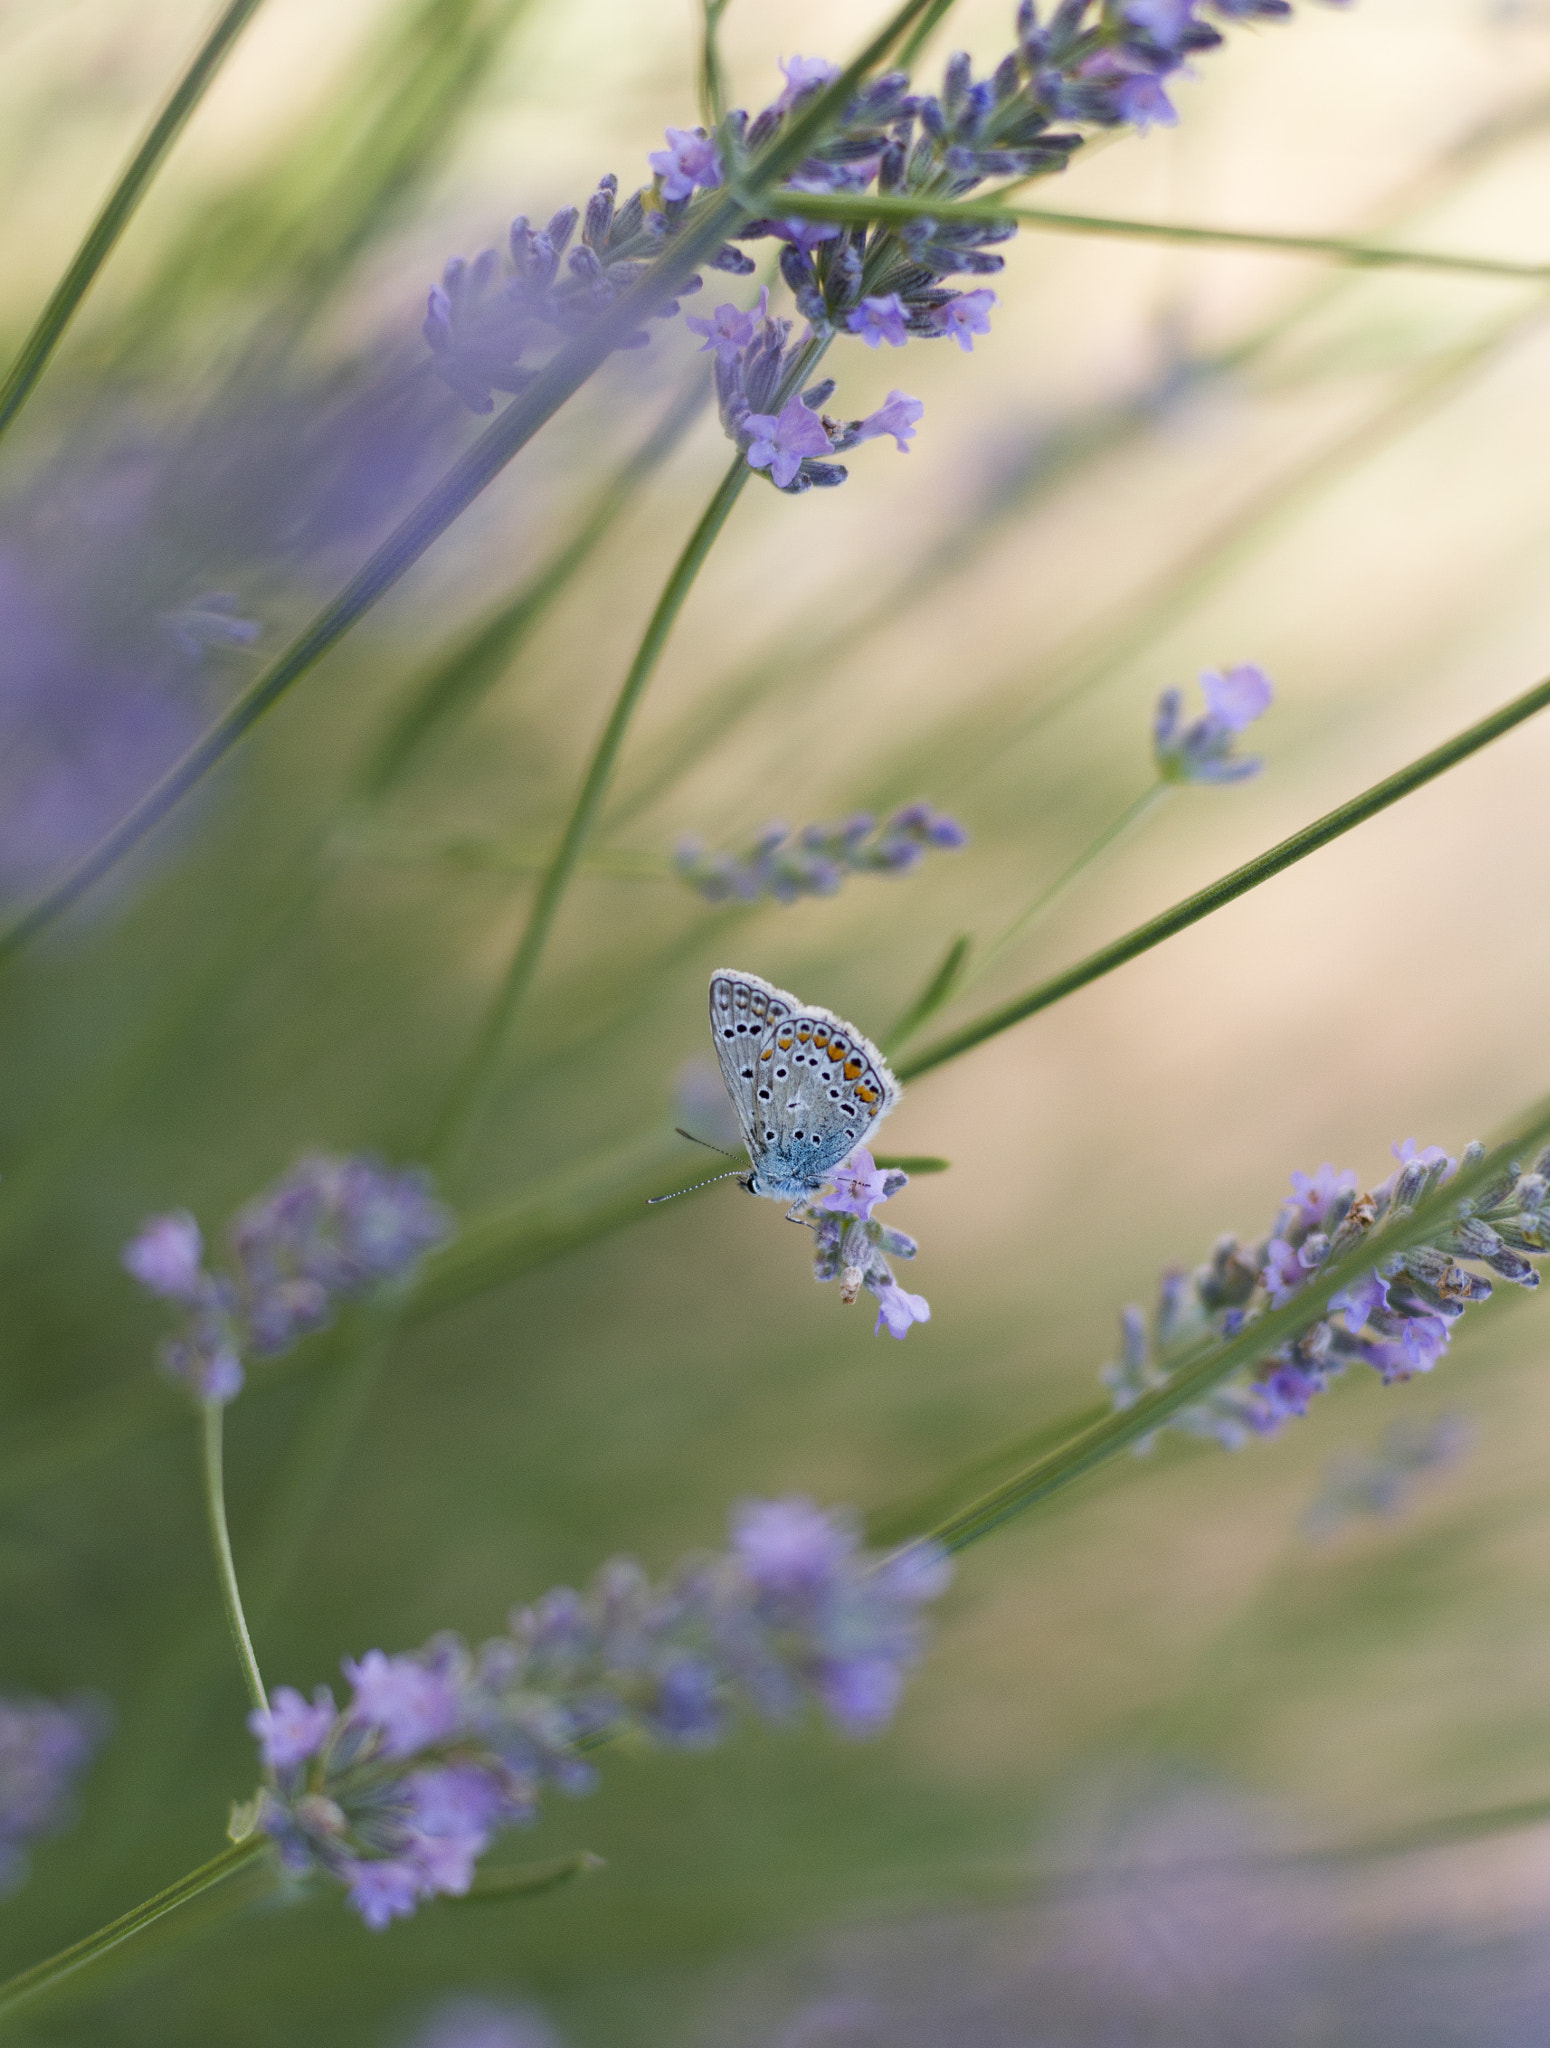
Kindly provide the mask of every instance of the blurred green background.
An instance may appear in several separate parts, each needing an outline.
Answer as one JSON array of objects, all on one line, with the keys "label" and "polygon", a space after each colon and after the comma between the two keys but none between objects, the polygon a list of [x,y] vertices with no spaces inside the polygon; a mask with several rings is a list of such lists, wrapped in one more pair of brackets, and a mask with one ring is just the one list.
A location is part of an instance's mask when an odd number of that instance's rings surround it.
[{"label": "blurred green background", "polygon": [[[864,448],[844,490],[791,500],[749,490],[686,612],[630,746],[601,845],[641,856],[924,797],[965,821],[970,848],[794,908],[710,909],[669,879],[580,878],[453,1202],[466,1220],[516,1219],[460,1300],[415,1318],[364,1393],[328,1336],[254,1382],[227,1427],[237,1565],[289,1574],[252,1617],[267,1677],[312,1688],[348,1653],[495,1630],[506,1608],[627,1548],[655,1569],[718,1537],[739,1495],[796,1491],[877,1508],[1091,1399],[1121,1309],[1228,1229],[1264,1232],[1292,1167],[1386,1172],[1390,1140],[1490,1137],[1544,1090],[1550,950],[1541,835],[1550,728],[1527,729],[1170,946],[910,1089],[886,1145],[953,1160],[898,1203],[934,1319],[896,1347],[810,1282],[803,1239],[727,1187],[647,1215],[643,1192],[685,1172],[674,1089],[706,1044],[707,972],[736,963],[883,1033],[956,932],[995,933],[1147,780],[1151,703],[1202,668],[1257,660],[1278,683],[1260,783],[1184,793],[977,988],[964,1014],[1133,924],[1526,687],[1550,650],[1550,338],[1542,292],[1490,281],[1341,275],[1300,261],[1025,236],[1012,248],[994,333],[975,350],[835,351],[842,409],[859,416],[899,381],[928,407],[911,457]],[[876,1745],[749,1731],[715,1756],[612,1757],[590,1802],[556,1805],[516,1855],[594,1849],[608,1869],[540,1901],[437,1907],[374,1937],[332,1895],[166,1935],[19,2025],[18,2040],[168,2047],[390,2042],[443,1990],[538,1997],[577,2048],[775,2038],[782,2014],[822,1932],[1041,1896],[1089,1788],[1184,1781],[1270,1802],[1289,1841],[1344,1843],[1432,1816],[1550,1794],[1546,1311],[1516,1298],[1472,1315],[1433,1384],[1345,1384],[1280,1441],[1236,1456],[1172,1443],[969,1552],[898,1726]],[[116,1262],[146,1212],[187,1204],[211,1228],[308,1147],[418,1156],[514,937],[529,884],[664,574],[728,457],[703,415],[489,693],[374,807],[357,801],[361,767],[423,667],[530,577],[693,374],[682,325],[608,367],[125,876],[9,973],[0,1002],[1,1687],[105,1694],[120,1718],[66,1834],[0,1912],[8,1974],[210,1855],[256,1773],[203,1536],[192,1419],[151,1368],[159,1321]],[[267,0],[4,452],[0,547],[13,656],[0,675],[2,874],[17,896],[125,794],[122,730],[188,731],[313,610],[474,427],[415,374],[423,294],[442,267],[619,173],[628,190],[665,123],[693,119],[697,25],[687,0]],[[1093,150],[1048,204],[1541,258],[1550,181],[1550,10],[1472,0],[1365,0],[1232,40],[1181,93],[1181,127]],[[19,338],[206,13],[187,0],[0,5],[6,346]],[[1328,1908],[1348,1936],[1425,1926],[1462,1944],[1527,1940],[1550,1907],[1543,1831],[1377,1866]],[[1451,1409],[1471,1417],[1476,1447],[1400,1517],[1313,1547],[1299,1530],[1332,1453]],[[860,0],[740,0],[724,32],[738,102],[772,97],[779,54],[850,51],[875,17]],[[232,592],[263,638],[152,679],[137,633],[213,588]],[[994,60],[1008,33],[1000,0],[963,0],[937,44]],[[54,606],[89,650],[71,676],[26,667]],[[1357,1993],[1331,1994],[1313,2040],[1384,2040]],[[1109,2040],[1094,2019],[1045,2035],[1034,1973],[1026,2040]],[[305,1498],[332,1445],[340,1464],[314,1521]],[[610,1201],[632,1225],[573,1241]]]}]

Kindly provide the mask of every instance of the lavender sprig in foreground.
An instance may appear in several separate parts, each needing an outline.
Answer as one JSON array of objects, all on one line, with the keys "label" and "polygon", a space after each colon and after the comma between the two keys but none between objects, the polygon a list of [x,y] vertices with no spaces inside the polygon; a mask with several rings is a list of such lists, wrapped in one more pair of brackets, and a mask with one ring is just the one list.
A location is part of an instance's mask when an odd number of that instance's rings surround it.
[{"label": "lavender sprig in foreground", "polygon": [[585,1596],[563,1587],[511,1615],[509,1631],[472,1652],[452,1634],[435,1638],[419,1653],[389,1657],[377,1650],[344,1665],[352,1696],[342,1711],[324,1687],[309,1701],[289,1687],[276,1688],[271,1709],[250,1715],[268,1777],[244,1823],[267,1832],[293,1874],[325,1873],[346,1886],[353,1906],[373,1929],[412,1913],[423,1899],[468,1892],[477,1861],[499,1830],[532,1822],[545,1789],[584,1794],[596,1782],[589,1752],[625,1732],[660,1746],[704,1749],[723,1739],[739,1705],[768,1721],[790,1723],[816,1703],[843,1734],[866,1737],[888,1724],[923,1645],[918,1610],[946,1589],[951,1567],[936,1546],[920,1543],[885,1555],[863,1552],[851,1517],[791,1499],[746,1503],[733,1514],[729,1552],[688,1557],[657,1587],[628,1559],[608,1564]]},{"label": "lavender sprig in foreground", "polygon": [[[1331,1298],[1325,1310],[1247,1369],[1176,1413],[1169,1426],[1237,1448],[1305,1413],[1311,1400],[1351,1363],[1367,1364],[1388,1384],[1430,1371],[1448,1348],[1454,1324],[1468,1305],[1491,1296],[1493,1275],[1529,1289],[1540,1285],[1531,1258],[1550,1256],[1550,1155],[1547,1150],[1528,1173],[1512,1168],[1470,1199],[1431,1238],[1385,1258]],[[1193,1276],[1175,1268],[1164,1275],[1151,1323],[1136,1306],[1122,1315],[1123,1355],[1102,1374],[1120,1410],[1169,1380],[1171,1366],[1218,1340],[1238,1337],[1269,1309],[1285,1309],[1324,1266],[1368,1245],[1452,1178],[1460,1164],[1441,1150],[1408,1142],[1394,1148],[1399,1169],[1370,1193],[1358,1194],[1355,1176],[1324,1164],[1314,1175],[1294,1174],[1293,1191],[1266,1238],[1249,1243],[1225,1236]],[[1485,1158],[1483,1147],[1468,1147],[1465,1166]]]},{"label": "lavender sprig in foreground", "polygon": [[186,1312],[182,1332],[160,1348],[162,1367],[203,1401],[224,1404],[234,1399],[244,1383],[244,1360],[269,1360],[333,1321],[340,1304],[411,1279],[425,1253],[448,1241],[455,1231],[450,1214],[432,1195],[429,1177],[419,1169],[393,1171],[366,1157],[336,1158],[307,1156],[274,1186],[239,1212],[228,1229],[232,1271],[216,1274],[205,1268],[203,1235],[192,1214],[177,1212],[152,1218],[124,1249],[123,1264],[149,1291],[180,1306]]}]

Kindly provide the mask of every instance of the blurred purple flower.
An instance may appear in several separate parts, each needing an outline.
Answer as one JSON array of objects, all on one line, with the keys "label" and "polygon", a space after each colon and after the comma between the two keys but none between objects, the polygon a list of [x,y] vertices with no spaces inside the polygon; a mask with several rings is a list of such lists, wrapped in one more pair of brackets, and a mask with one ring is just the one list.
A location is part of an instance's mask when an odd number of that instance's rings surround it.
[{"label": "blurred purple flower", "polygon": [[319,1687],[310,1705],[296,1689],[281,1685],[274,1692],[269,1709],[255,1709],[247,1716],[247,1726],[257,1739],[265,1768],[286,1771],[317,1753],[337,1720],[337,1709],[330,1689]]},{"label": "blurred purple flower", "polygon": [[780,68],[786,79],[786,86],[773,105],[778,112],[787,112],[802,98],[839,76],[840,67],[823,58],[794,55],[791,59],[780,59]]},{"label": "blurred purple flower", "polygon": [[457,1691],[445,1674],[409,1656],[389,1657],[374,1648],[357,1662],[345,1661],[343,1669],[353,1688],[349,1713],[380,1731],[385,1754],[403,1756],[447,1739],[458,1726],[460,1710]]},{"label": "blurred purple flower", "polygon": [[152,1292],[179,1301],[188,1312],[181,1332],[161,1348],[162,1364],[204,1400],[229,1402],[243,1386],[243,1359],[272,1357],[331,1321],[339,1305],[386,1285],[408,1283],[426,1253],[446,1241],[454,1229],[450,1214],[432,1195],[429,1177],[420,1170],[393,1171],[366,1156],[337,1158],[315,1155],[304,1158],[270,1190],[240,1211],[229,1229],[235,1274],[212,1276],[199,1264],[201,1240],[197,1224],[185,1211],[150,1220],[124,1250],[122,1263]]},{"label": "blurred purple flower", "polygon": [[1261,758],[1234,756],[1235,738],[1268,709],[1273,699],[1273,687],[1262,669],[1244,664],[1224,672],[1203,672],[1200,679],[1207,706],[1206,714],[1186,725],[1182,721],[1182,692],[1171,688],[1159,698],[1154,724],[1153,748],[1158,774],[1168,782],[1198,784],[1229,784],[1257,776],[1263,765]]},{"label": "blurred purple flower", "polygon": [[767,1720],[787,1720],[814,1701],[844,1734],[872,1735],[888,1721],[923,1647],[920,1610],[944,1591],[951,1574],[945,1553],[925,1542],[881,1557],[861,1550],[855,1518],[795,1499],[741,1503],[732,1516],[732,1548],[719,1556],[692,1555],[659,1587],[626,1559],[605,1566],[587,1596],[563,1587],[510,1617],[510,1632],[471,1653],[456,1637],[440,1636],[417,1655],[368,1655],[343,1665],[354,1695],[341,1714],[321,1690],[312,1709],[291,1690],[277,1690],[272,1713],[250,1718],[267,1772],[255,1813],[286,1867],[299,1875],[320,1868],[344,1885],[357,1912],[375,1930],[413,1912],[423,1899],[468,1891],[477,1861],[499,1831],[534,1819],[542,1790],[586,1791],[595,1773],[581,1752],[625,1732],[673,1748],[702,1749],[726,1734],[737,1700]]},{"label": "blurred purple flower", "polygon": [[0,1695],[0,1894],[13,1890],[27,1878],[29,1844],[63,1829],[73,1819],[75,1786],[108,1732],[109,1716],[102,1702],[88,1697],[59,1701]]},{"label": "blurred purple flower", "polygon": [[187,1302],[199,1299],[206,1281],[203,1266],[203,1238],[196,1220],[185,1210],[150,1219],[138,1235],[125,1246],[121,1259],[126,1270],[152,1293],[162,1297]]}]

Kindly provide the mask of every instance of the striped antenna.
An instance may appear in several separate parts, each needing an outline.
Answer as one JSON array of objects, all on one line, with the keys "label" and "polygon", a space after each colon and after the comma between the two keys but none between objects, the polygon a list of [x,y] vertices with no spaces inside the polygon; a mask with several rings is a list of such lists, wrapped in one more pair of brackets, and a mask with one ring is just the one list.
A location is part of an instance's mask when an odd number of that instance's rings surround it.
[{"label": "striped antenna", "polygon": [[[687,1193],[695,1192],[704,1187],[729,1178],[743,1178],[747,1171],[745,1168],[737,1168],[686,1188],[659,1196],[647,1198],[648,1206],[665,1202]],[[710,1147],[718,1150],[722,1148]]]}]

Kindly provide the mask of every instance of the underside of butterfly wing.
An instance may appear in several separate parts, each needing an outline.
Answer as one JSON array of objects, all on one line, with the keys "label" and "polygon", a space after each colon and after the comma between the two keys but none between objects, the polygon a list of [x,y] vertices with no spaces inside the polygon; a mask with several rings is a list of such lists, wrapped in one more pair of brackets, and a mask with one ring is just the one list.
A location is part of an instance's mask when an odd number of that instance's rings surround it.
[{"label": "underside of butterfly wing", "polygon": [[845,1158],[866,1140],[899,1099],[900,1089],[878,1049],[849,1023],[820,1006],[803,1003],[753,976],[722,972],[711,979],[711,1015],[722,1069],[756,1170],[752,1191],[791,1202],[810,1196]]}]

